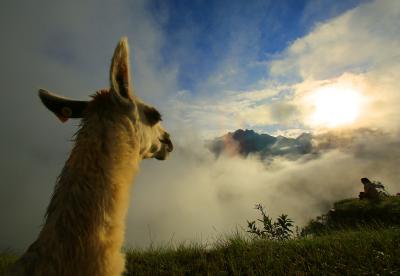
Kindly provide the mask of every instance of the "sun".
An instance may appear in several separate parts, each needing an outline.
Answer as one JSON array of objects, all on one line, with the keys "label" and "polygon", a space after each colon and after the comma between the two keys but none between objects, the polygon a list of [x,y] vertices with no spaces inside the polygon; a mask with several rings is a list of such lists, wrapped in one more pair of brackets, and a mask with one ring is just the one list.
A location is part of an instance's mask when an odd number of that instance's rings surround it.
[{"label": "sun", "polygon": [[308,101],[309,100],[312,107],[312,111],[309,120],[311,125],[318,127],[323,127],[332,128],[344,126],[354,123],[359,116],[361,109],[362,98],[360,92],[351,88],[329,86],[318,89],[310,94]]}]

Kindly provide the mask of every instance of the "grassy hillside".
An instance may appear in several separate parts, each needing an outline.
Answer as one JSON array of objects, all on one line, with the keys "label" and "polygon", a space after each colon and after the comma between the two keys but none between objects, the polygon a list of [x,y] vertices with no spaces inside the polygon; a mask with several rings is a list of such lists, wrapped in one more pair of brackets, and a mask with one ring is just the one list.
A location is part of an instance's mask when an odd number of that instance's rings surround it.
[{"label": "grassy hillside", "polygon": [[[127,275],[190,275],[195,274],[208,275],[400,275],[400,197],[390,197],[378,202],[354,199],[343,200],[335,203],[334,210],[312,221],[306,228],[308,232],[304,236],[285,241],[255,239],[251,239],[245,234],[238,234],[220,241],[214,245],[210,250],[201,245],[190,244],[167,248],[153,248],[146,250],[138,250],[132,249],[127,251]],[[0,254],[0,272],[15,261],[16,257],[11,254]],[[325,231],[319,231],[322,227]]]},{"label": "grassy hillside", "polygon": [[366,275],[389,274],[400,275],[400,228],[383,229],[350,231],[341,231],[329,235],[312,238],[307,238],[285,241],[275,241],[261,240],[251,241],[238,237],[231,239],[211,250],[206,250],[200,247],[179,247],[175,249],[162,249],[146,251],[130,250],[127,255],[127,275],[154,275],[161,274],[190,275],[198,273],[204,275],[287,275]]},{"label": "grassy hillside", "polygon": [[[329,235],[312,238],[304,238],[286,241],[251,240],[237,237],[219,243],[214,249],[208,250],[199,246],[192,245],[173,248],[162,248],[143,251],[131,250],[127,252],[127,275],[192,275],[196,274],[205,275],[383,275],[400,275],[400,228],[350,231],[340,231]],[[0,260],[0,273],[15,260],[13,256],[1,255]]]},{"label": "grassy hillside", "polygon": [[314,234],[325,234],[331,230],[364,228],[364,226],[373,227],[383,227],[400,226],[400,196],[389,196],[376,201],[353,199],[347,199],[335,202],[333,208],[327,213],[318,217],[310,222],[302,231],[303,235]]}]

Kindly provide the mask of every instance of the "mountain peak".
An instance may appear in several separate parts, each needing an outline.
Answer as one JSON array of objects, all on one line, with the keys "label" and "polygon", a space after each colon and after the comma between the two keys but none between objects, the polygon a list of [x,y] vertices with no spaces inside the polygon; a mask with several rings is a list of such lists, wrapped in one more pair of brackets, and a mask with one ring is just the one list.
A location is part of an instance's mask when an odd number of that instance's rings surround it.
[{"label": "mountain peak", "polygon": [[260,134],[250,129],[237,129],[236,131],[228,133],[221,137],[214,139],[209,146],[210,150],[218,156],[224,152],[231,155],[238,154],[244,156],[251,154],[257,154],[264,158],[281,155],[296,155],[296,156],[308,153],[311,151],[311,145],[312,135],[309,133],[304,133],[295,138],[290,138],[280,135],[276,137],[266,134]]}]

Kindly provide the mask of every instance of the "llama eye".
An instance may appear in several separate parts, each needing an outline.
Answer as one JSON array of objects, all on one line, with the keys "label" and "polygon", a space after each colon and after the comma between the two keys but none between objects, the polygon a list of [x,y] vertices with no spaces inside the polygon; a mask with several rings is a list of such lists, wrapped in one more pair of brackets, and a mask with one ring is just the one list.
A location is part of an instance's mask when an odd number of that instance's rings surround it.
[{"label": "llama eye", "polygon": [[155,108],[146,106],[143,110],[144,113],[149,124],[152,126],[161,121],[162,120],[161,115]]}]

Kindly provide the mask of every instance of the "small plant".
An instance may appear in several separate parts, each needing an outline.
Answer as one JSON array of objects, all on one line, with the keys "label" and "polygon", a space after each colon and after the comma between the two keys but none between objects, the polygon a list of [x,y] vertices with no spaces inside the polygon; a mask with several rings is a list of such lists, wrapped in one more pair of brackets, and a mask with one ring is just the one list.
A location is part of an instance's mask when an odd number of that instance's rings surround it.
[{"label": "small plant", "polygon": [[249,230],[245,231],[251,234],[256,238],[275,240],[286,240],[290,238],[294,231],[290,228],[294,227],[292,219],[288,218],[289,215],[283,214],[278,217],[275,222],[272,222],[271,216],[270,218],[261,204],[256,204],[254,209],[261,211],[262,219],[258,219],[256,220],[262,223],[262,228],[260,228],[256,225],[256,221],[247,221],[248,225],[247,226]]}]

